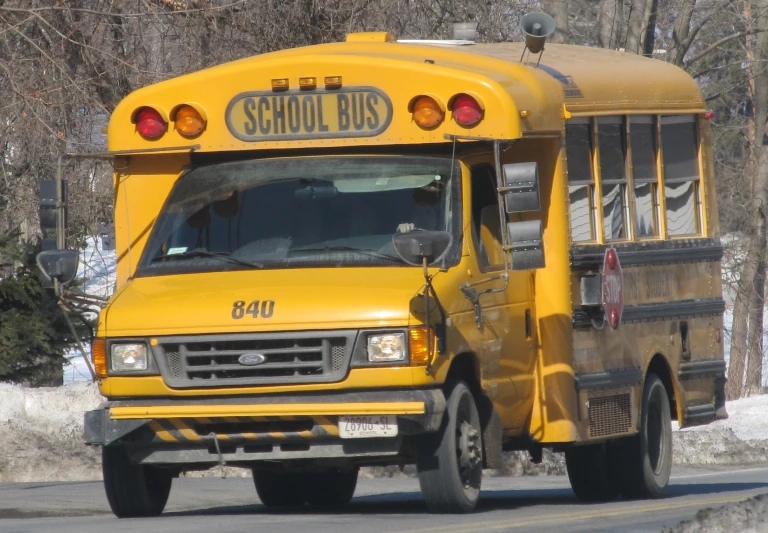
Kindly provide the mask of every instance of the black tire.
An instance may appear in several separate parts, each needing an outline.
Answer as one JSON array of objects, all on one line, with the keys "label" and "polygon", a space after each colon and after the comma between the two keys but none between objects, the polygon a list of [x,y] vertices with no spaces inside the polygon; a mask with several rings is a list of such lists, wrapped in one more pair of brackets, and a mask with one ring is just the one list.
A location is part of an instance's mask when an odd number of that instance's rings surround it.
[{"label": "black tire", "polygon": [[264,505],[269,508],[280,508],[300,506],[304,504],[304,496],[302,483],[298,474],[279,470],[253,470],[253,478],[255,487],[259,498]]},{"label": "black tire", "polygon": [[310,472],[302,475],[302,488],[304,495],[304,499],[309,505],[317,507],[339,507],[349,503],[354,494],[358,478],[358,469],[344,470],[335,468],[320,472]]},{"label": "black tire", "polygon": [[662,381],[654,374],[648,374],[643,391],[640,427],[638,435],[624,439],[614,444],[611,453],[611,467],[616,485],[623,498],[630,499],[660,498],[664,495],[669,480],[672,463],[672,436],[670,406],[668,395]]},{"label": "black tire", "polygon": [[577,498],[582,501],[590,502],[615,500],[619,494],[610,471],[606,446],[602,444],[575,447],[566,451],[565,455],[568,477],[572,488]]},{"label": "black tire", "polygon": [[432,512],[447,513],[465,513],[473,511],[479,498],[482,474],[482,454],[481,429],[479,418],[474,399],[468,387],[463,382],[458,382],[452,388],[448,396],[446,411],[441,428],[437,433],[424,436],[417,444],[417,470],[422,493],[428,507]]},{"label": "black tire", "polygon": [[162,513],[169,497],[173,476],[172,472],[154,466],[133,464],[122,447],[102,447],[102,468],[105,491],[110,506],[114,514],[119,518],[157,516]]}]

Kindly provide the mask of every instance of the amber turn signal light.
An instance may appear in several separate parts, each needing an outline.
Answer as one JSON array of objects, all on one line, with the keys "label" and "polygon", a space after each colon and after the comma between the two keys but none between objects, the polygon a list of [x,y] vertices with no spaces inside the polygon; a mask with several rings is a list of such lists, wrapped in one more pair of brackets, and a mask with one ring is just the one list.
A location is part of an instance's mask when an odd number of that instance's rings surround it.
[{"label": "amber turn signal light", "polygon": [[205,121],[197,109],[189,105],[182,105],[177,111],[175,115],[175,126],[177,131],[183,136],[189,138],[197,136],[204,130],[206,123]]},{"label": "amber turn signal light", "polygon": [[420,96],[412,103],[412,118],[417,125],[423,129],[432,129],[438,126],[443,120],[445,115],[441,107],[434,98],[427,96]]},{"label": "amber turn signal light", "polygon": [[107,377],[107,367],[106,346],[106,342],[104,338],[95,338],[92,343],[92,347],[91,352],[94,369],[97,377],[102,378]]},{"label": "amber turn signal light", "polygon": [[427,328],[423,327],[418,327],[409,329],[409,343],[410,365],[426,365],[430,359],[430,350],[433,355],[436,351],[436,340],[434,330],[429,328],[429,351],[427,343]]}]

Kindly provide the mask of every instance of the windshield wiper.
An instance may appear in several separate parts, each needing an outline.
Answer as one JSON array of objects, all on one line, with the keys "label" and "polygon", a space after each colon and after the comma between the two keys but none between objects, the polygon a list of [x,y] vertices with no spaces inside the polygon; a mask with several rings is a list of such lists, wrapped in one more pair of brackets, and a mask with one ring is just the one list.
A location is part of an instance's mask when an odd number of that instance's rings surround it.
[{"label": "windshield wiper", "polygon": [[197,248],[180,253],[166,254],[160,255],[152,259],[152,263],[164,259],[184,259],[200,257],[211,258],[240,265],[252,267],[261,269],[265,267],[262,263],[252,262],[245,260],[232,257],[230,252],[215,252],[200,248]]},{"label": "windshield wiper", "polygon": [[399,262],[403,262],[399,257],[381,252],[379,250],[372,248],[358,248],[349,246],[335,245],[327,245],[329,246],[307,247],[296,248],[289,250],[289,253],[298,252],[314,252],[337,251],[342,251],[358,253],[376,258]]}]

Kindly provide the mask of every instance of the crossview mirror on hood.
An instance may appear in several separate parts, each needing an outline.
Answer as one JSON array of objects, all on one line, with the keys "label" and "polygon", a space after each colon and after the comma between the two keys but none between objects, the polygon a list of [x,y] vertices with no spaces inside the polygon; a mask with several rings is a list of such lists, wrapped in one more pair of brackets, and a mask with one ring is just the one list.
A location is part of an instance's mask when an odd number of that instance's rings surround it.
[{"label": "crossview mirror on hood", "polygon": [[411,265],[417,266],[421,266],[425,258],[428,264],[436,263],[442,260],[450,248],[452,243],[452,237],[450,233],[443,231],[413,231],[405,233],[398,233],[393,236],[393,245],[396,252],[403,261]]},{"label": "crossview mirror on hood", "polygon": [[57,280],[60,284],[65,285],[71,282],[76,277],[79,260],[79,254],[77,250],[60,249],[41,252],[37,256],[37,263],[39,268],[46,278],[50,280]]}]

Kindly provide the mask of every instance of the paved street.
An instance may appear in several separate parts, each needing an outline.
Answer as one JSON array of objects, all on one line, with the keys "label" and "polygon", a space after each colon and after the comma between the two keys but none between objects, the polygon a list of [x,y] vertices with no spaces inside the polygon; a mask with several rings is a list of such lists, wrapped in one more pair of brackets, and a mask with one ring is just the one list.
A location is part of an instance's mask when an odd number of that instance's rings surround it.
[{"label": "paved street", "polygon": [[284,533],[310,530],[314,533],[386,533],[393,532],[424,533],[468,533],[476,531],[552,532],[659,532],[664,525],[674,526],[681,520],[692,518],[699,509],[742,500],[759,493],[768,493],[768,467],[735,469],[675,469],[669,498],[658,500],[587,505],[576,502],[565,477],[485,478],[482,501],[476,513],[461,516],[428,514],[421,499],[417,481],[412,479],[390,479],[360,480],[354,501],[341,513],[319,513],[308,510],[293,510],[282,513],[269,512],[259,503],[250,478],[187,478],[175,480],[166,512],[158,518],[118,520],[110,513],[101,482],[0,484],[0,532],[97,533],[131,531],[195,533],[255,532]]}]

